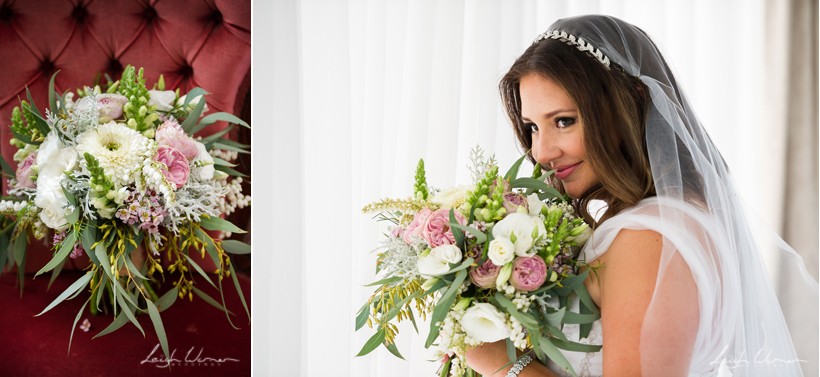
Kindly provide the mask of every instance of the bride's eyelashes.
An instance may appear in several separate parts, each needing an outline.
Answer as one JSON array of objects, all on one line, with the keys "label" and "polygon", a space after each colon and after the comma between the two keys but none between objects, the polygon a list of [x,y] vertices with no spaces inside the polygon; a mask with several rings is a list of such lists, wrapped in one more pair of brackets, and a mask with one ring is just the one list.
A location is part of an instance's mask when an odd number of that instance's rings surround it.
[{"label": "bride's eyelashes", "polygon": [[576,122],[576,118],[570,117],[560,117],[555,119],[556,127],[559,128],[564,128],[569,127],[575,124]]},{"label": "bride's eyelashes", "polygon": [[[577,122],[577,119],[573,117],[559,117],[554,119],[555,127],[560,129],[569,127],[573,125]],[[539,128],[535,123],[529,122],[525,122],[521,125],[525,132],[528,132],[532,134],[538,132]]]}]

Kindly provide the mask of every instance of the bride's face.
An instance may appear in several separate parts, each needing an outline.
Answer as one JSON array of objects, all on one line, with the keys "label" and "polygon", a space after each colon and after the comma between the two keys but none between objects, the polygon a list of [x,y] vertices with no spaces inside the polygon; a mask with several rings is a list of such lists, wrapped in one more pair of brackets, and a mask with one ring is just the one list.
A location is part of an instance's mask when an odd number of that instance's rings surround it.
[{"label": "bride's face", "polygon": [[535,160],[543,166],[556,170],[555,176],[561,181],[567,194],[576,199],[600,181],[588,162],[584,145],[584,126],[576,104],[558,84],[552,80],[536,74],[528,74],[521,78],[519,87],[521,102],[521,111],[523,123],[528,127],[532,138],[532,154]]}]

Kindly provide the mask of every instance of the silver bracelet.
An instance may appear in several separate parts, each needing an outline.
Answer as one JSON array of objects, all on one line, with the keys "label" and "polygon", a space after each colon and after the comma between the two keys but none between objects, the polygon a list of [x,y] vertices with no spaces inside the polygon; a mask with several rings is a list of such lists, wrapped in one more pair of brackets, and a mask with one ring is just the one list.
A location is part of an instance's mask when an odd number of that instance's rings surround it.
[{"label": "silver bracelet", "polygon": [[517,377],[527,364],[528,365],[532,360],[532,357],[528,354],[527,354],[515,362],[512,367],[508,372],[505,377]]}]

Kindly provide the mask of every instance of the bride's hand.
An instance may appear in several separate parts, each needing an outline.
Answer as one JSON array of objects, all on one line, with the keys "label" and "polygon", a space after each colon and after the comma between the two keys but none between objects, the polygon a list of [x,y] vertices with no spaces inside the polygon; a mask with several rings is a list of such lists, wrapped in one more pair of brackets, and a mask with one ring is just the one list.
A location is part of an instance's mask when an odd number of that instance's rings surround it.
[{"label": "bride's hand", "polygon": [[[485,377],[503,377],[511,369],[512,365],[507,357],[505,340],[492,343],[485,343],[466,352],[466,362],[468,366]],[[543,365],[536,360],[533,354],[533,360],[517,375],[520,377],[552,377],[556,375]]]}]

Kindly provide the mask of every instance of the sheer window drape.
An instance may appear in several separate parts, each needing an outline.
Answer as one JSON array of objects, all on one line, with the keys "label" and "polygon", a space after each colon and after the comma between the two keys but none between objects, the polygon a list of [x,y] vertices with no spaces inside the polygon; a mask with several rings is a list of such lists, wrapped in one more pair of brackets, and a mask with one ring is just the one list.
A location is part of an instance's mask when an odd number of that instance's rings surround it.
[{"label": "sheer window drape", "polygon": [[[400,361],[382,349],[364,358],[353,358],[372,332],[352,332],[355,312],[368,296],[374,269],[374,249],[384,228],[359,211],[362,206],[381,197],[409,196],[416,161],[425,158],[429,183],[437,188],[469,183],[468,152],[477,143],[507,166],[520,154],[498,99],[497,82],[509,66],[533,39],[558,17],[590,13],[607,13],[640,26],[655,39],[676,72],[703,124],[723,153],[746,200],[774,227],[783,222],[783,179],[761,173],[784,170],[788,123],[771,107],[766,78],[773,62],[761,44],[779,44],[767,37],[766,1],[514,1],[350,1],[288,0],[254,8],[254,27],[273,27],[273,54],[259,52],[272,46],[254,32],[254,76],[272,69],[272,110],[255,84],[255,119],[262,119],[273,110],[272,131],[255,129],[254,142],[268,144],[271,159],[255,165],[254,179],[271,186],[270,199],[258,199],[266,189],[255,189],[255,217],[273,218],[272,223],[254,222],[254,282],[255,315],[254,368],[256,372],[278,371],[285,375],[320,376],[430,376],[437,366],[427,361],[432,354],[422,348],[427,325],[420,325],[421,335],[416,335],[410,326],[403,327],[398,346],[408,361]],[[273,18],[260,13],[272,6]],[[816,256],[816,248],[798,251]],[[807,164],[800,159],[787,164]]]}]

